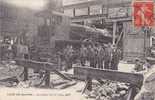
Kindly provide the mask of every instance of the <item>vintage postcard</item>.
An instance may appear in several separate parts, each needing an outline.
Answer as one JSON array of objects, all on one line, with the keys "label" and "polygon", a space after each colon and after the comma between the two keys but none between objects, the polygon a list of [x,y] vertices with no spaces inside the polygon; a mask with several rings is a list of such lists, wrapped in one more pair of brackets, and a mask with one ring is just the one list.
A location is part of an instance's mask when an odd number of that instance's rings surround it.
[{"label": "vintage postcard", "polygon": [[155,0],[0,0],[0,100],[155,100],[155,20]]}]

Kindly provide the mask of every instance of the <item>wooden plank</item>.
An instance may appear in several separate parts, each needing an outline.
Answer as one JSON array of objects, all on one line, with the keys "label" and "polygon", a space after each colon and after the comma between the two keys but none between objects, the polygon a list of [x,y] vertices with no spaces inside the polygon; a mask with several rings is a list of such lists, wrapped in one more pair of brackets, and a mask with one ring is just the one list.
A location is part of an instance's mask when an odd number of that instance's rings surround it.
[{"label": "wooden plank", "polygon": [[77,84],[76,83],[75,81],[70,81],[66,83],[58,86],[54,89],[64,89],[70,87]]},{"label": "wooden plank", "polygon": [[143,80],[144,78],[142,74],[131,73],[123,72],[118,71],[110,70],[97,69],[93,68],[79,67],[74,67],[74,73],[75,77],[77,77],[79,79],[87,79],[87,77],[89,77],[95,79],[105,79],[109,80],[122,82],[127,83],[132,83],[130,84],[141,86],[143,82]]},{"label": "wooden plank", "polygon": [[20,81],[16,78],[18,77],[13,76],[15,77],[11,77],[1,80],[0,81],[1,82],[6,82],[13,81],[18,83]]},{"label": "wooden plank", "polygon": [[50,71],[46,71],[46,75],[45,73],[46,77],[45,82],[45,86],[50,87]]},{"label": "wooden plank", "polygon": [[84,94],[88,87],[88,82],[89,84],[88,80],[86,80],[85,85],[82,91],[82,94]]},{"label": "wooden plank", "polygon": [[127,100],[133,100],[131,99],[132,97],[132,93],[133,89],[131,88],[129,91],[128,95]]},{"label": "wooden plank", "polygon": [[28,68],[24,67],[24,74],[23,72],[24,77],[24,81],[28,80]]},{"label": "wooden plank", "polygon": [[131,86],[128,92],[127,100],[134,100],[135,97],[137,93],[136,90],[137,92],[136,87],[137,86]]},{"label": "wooden plank", "polygon": [[87,76],[88,85],[87,90],[92,91],[92,78],[88,77]]},{"label": "wooden plank", "polygon": [[55,73],[64,79],[72,81],[72,79],[68,77],[64,74],[63,74],[60,72],[56,70],[54,70]]},{"label": "wooden plank", "polygon": [[58,67],[56,64],[54,64],[46,62],[41,62],[29,60],[16,60],[16,64],[19,65],[23,67],[37,69],[42,69],[43,70],[55,72],[55,73],[64,79],[69,80],[71,81],[72,79],[61,73],[62,72],[57,71]]},{"label": "wooden plank", "polygon": [[46,62],[41,62],[29,60],[21,60],[17,59],[15,60],[17,65],[24,67],[36,69],[40,69],[45,70],[52,71],[57,69],[57,65],[55,64],[50,63]]},{"label": "wooden plank", "polygon": [[85,85],[82,91],[82,94],[84,94],[86,90],[92,91],[92,79],[89,77],[88,76],[85,82]]}]

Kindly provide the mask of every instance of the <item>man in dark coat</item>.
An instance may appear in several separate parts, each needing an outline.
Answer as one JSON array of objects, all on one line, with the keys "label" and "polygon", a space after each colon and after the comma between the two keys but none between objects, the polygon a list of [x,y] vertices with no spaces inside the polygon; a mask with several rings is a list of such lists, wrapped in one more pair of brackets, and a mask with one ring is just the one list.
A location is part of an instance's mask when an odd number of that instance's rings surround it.
[{"label": "man in dark coat", "polygon": [[87,57],[88,52],[87,54],[87,47],[86,49],[85,45],[82,45],[80,49],[80,57],[81,65],[84,66],[85,66],[86,61]]},{"label": "man in dark coat", "polygon": [[105,53],[104,66],[105,69],[110,69],[110,66],[111,62],[110,64],[112,56],[112,51],[111,44],[110,42],[106,48],[105,46]]},{"label": "man in dark coat", "polygon": [[113,47],[112,54],[111,67],[112,70],[118,70],[118,66],[120,58],[120,54],[121,54],[120,50],[114,45]]},{"label": "man in dark coat", "polygon": [[95,60],[96,56],[96,49],[93,47],[95,46],[89,45],[88,50],[88,58],[90,63],[90,67],[96,68],[96,58]]},{"label": "man in dark coat", "polygon": [[72,68],[72,58],[74,50],[73,50],[72,46],[69,46],[69,45],[65,48],[64,53],[66,65],[65,70],[66,71],[71,68]]},{"label": "man in dark coat", "polygon": [[99,45],[97,51],[97,58],[98,68],[103,69],[103,61],[105,56],[105,52],[101,45]]}]

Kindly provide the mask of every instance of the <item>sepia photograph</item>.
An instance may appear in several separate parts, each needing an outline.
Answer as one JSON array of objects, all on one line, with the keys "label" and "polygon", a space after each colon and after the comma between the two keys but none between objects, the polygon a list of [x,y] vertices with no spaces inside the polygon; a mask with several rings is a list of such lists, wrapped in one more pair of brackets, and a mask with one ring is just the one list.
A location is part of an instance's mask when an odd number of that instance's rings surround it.
[{"label": "sepia photograph", "polygon": [[0,0],[0,100],[155,100],[155,15],[155,0]]}]

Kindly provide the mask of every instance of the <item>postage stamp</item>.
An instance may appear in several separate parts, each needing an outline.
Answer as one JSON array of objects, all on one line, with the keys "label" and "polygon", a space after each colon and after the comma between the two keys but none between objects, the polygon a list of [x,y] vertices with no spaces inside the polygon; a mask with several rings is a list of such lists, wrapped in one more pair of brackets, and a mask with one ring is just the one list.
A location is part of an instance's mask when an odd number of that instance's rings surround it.
[{"label": "postage stamp", "polygon": [[151,0],[147,0],[145,1],[134,1],[133,4],[133,18],[134,26],[137,27],[149,26],[150,27],[154,25],[154,2]]}]

